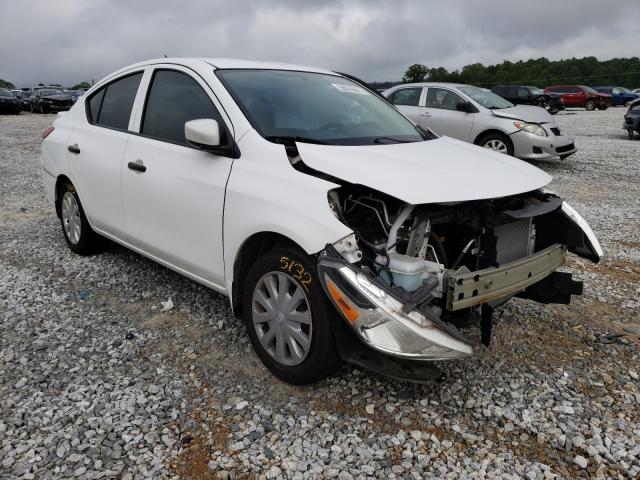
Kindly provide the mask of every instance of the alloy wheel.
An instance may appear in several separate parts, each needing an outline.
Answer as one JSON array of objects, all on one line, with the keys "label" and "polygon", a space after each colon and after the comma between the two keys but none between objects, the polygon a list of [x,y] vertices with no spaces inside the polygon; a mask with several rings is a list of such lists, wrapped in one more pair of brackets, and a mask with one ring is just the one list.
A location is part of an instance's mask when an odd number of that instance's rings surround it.
[{"label": "alloy wheel", "polygon": [[81,225],[80,208],[73,193],[66,191],[62,199],[61,207],[61,211],[64,230],[67,237],[70,242],[75,245],[80,241],[81,235]]},{"label": "alloy wheel", "polygon": [[312,331],[312,317],[308,299],[303,287],[291,276],[283,272],[276,271],[267,273],[260,278],[255,286],[252,298],[252,313],[253,325],[260,343],[266,352],[280,364],[288,366],[296,366],[303,362],[308,355],[311,347]]},{"label": "alloy wheel", "polygon": [[488,141],[483,145],[486,148],[502,153],[507,154],[508,150],[506,143],[501,140],[497,139],[492,139]]}]

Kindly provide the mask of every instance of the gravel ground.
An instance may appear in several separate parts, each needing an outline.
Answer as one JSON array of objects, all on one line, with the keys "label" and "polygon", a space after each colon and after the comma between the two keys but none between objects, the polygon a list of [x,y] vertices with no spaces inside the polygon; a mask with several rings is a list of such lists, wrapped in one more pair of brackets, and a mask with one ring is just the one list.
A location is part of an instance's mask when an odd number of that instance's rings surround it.
[{"label": "gravel ground", "polygon": [[[623,109],[615,108],[602,112],[569,111],[556,116],[561,126],[575,135],[579,152],[567,160],[538,163],[555,177],[553,186],[583,213],[601,239],[607,258],[597,266],[572,256],[567,268],[585,280],[585,294],[568,306],[544,306],[516,299],[498,311],[492,346],[479,348],[474,358],[443,364],[447,379],[438,385],[416,386],[390,380],[346,366],[334,377],[309,387],[297,388],[278,382],[257,362],[241,323],[233,319],[226,299],[144,258],[115,245],[99,256],[82,258],[71,253],[65,245],[58,221],[39,184],[39,137],[54,115],[0,116],[0,430],[2,478],[334,478],[575,478],[588,477],[631,478],[640,476],[640,302],[640,207],[639,140],[629,140],[621,127]],[[160,302],[171,296],[176,308],[162,313]],[[604,343],[610,334],[620,334],[613,343]]]}]

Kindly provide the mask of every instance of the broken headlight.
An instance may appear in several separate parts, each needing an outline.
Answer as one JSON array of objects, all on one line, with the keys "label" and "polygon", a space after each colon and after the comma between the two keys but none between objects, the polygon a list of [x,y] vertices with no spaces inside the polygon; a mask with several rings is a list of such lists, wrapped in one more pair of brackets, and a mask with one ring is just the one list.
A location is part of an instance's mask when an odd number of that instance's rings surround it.
[{"label": "broken headlight", "polygon": [[383,288],[371,281],[366,275],[350,265],[328,258],[321,258],[318,269],[321,282],[327,295],[352,329],[363,342],[374,349],[392,356],[420,360],[438,360],[451,359],[471,355],[474,349],[471,345],[449,334],[416,309],[406,313],[402,310],[405,305]]}]

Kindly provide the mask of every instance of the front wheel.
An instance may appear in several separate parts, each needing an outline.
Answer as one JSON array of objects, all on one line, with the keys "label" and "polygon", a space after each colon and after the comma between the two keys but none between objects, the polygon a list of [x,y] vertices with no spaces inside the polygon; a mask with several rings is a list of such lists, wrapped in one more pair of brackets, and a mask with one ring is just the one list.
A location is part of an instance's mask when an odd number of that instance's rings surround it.
[{"label": "front wheel", "polygon": [[585,109],[589,111],[591,111],[595,110],[596,106],[596,104],[594,100],[588,100],[585,104]]},{"label": "front wheel", "polygon": [[288,383],[299,385],[312,383],[333,373],[340,367],[341,361],[335,345],[333,323],[334,310],[329,303],[317,278],[315,261],[302,252],[292,248],[282,248],[264,255],[256,261],[247,274],[243,291],[243,315],[248,334],[258,356],[269,370],[277,377]]},{"label": "front wheel", "polygon": [[101,246],[101,239],[99,235],[94,232],[88,222],[76,191],[71,183],[67,183],[61,187],[59,196],[60,200],[60,217],[63,233],[67,244],[72,251],[81,255],[88,255],[97,252]]},{"label": "front wheel", "polygon": [[483,147],[501,153],[512,155],[514,154],[514,148],[512,143],[510,139],[505,135],[497,133],[494,133],[483,136],[479,141],[478,144]]}]

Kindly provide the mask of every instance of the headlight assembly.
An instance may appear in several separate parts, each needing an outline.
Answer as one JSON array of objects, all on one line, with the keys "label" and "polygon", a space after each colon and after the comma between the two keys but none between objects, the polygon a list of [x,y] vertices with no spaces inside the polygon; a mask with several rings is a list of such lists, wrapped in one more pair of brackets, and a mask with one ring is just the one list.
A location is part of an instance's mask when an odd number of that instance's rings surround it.
[{"label": "headlight assembly", "polygon": [[533,123],[528,123],[519,121],[515,121],[514,124],[515,127],[526,132],[539,136],[547,136],[547,132],[541,125]]}]

